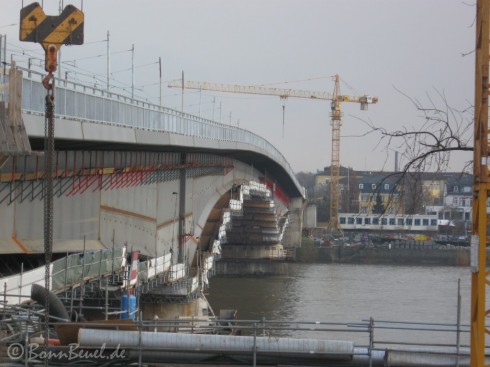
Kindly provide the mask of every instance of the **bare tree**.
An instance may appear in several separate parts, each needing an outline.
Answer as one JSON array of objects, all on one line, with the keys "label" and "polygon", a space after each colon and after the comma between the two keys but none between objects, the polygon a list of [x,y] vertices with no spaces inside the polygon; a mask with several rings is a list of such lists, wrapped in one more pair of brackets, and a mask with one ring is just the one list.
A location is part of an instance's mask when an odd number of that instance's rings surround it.
[{"label": "bare tree", "polygon": [[[399,152],[401,172],[441,172],[447,170],[451,153],[458,151],[473,151],[472,143],[473,121],[473,108],[470,104],[467,108],[460,110],[450,106],[445,95],[437,91],[437,96],[440,101],[435,102],[430,95],[427,96],[429,101],[428,106],[424,106],[418,99],[412,98],[397,89],[397,91],[406,97],[420,113],[421,123],[411,128],[403,127],[399,130],[389,131],[376,125],[370,121],[362,120],[370,129],[365,135],[376,133],[381,135],[378,145],[385,145],[386,150],[394,150]],[[471,167],[471,162],[468,162],[462,171],[468,171]]]},{"label": "bare tree", "polygon": [[[425,172],[442,172],[447,171],[450,161],[451,153],[458,152],[473,151],[473,107],[469,102],[467,107],[461,110],[450,106],[444,93],[436,91],[437,100],[435,101],[429,94],[427,97],[429,102],[424,106],[417,98],[412,98],[395,88],[401,94],[407,98],[420,114],[419,123],[409,128],[404,126],[399,130],[389,131],[384,128],[377,126],[372,121],[360,120],[369,127],[367,132],[362,135],[381,134],[377,147],[384,146],[387,152],[395,150],[399,155],[399,171],[385,177],[393,180],[400,189],[401,195],[396,199],[403,203],[405,212],[413,214],[423,212],[422,206],[421,175]],[[470,160],[464,166],[461,173],[472,171],[472,161]]]}]

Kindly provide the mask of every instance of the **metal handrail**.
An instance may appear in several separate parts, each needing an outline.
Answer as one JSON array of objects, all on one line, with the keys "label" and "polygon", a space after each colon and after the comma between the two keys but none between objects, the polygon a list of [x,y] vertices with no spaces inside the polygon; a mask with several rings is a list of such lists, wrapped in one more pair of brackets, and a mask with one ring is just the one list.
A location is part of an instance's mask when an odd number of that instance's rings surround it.
[{"label": "metal handrail", "polygon": [[[133,359],[138,357],[141,361],[151,357],[151,351],[184,352],[192,358],[192,353],[208,353],[213,356],[218,346],[227,346],[228,340],[232,342],[238,336],[231,336],[224,343],[227,334],[242,335],[249,341],[245,344],[250,345],[250,338],[253,338],[253,345],[250,349],[242,346],[238,352],[242,358],[249,358],[255,367],[258,356],[270,353],[277,357],[285,351],[275,348],[275,342],[257,348],[255,343],[258,339],[275,341],[285,339],[287,345],[303,345],[303,349],[297,351],[296,358],[307,358],[310,354],[320,358],[350,355],[355,365],[372,366],[383,366],[387,358],[407,360],[416,357],[421,358],[420,366],[435,360],[438,364],[442,360],[467,361],[469,354],[468,345],[462,345],[463,349],[450,342],[441,343],[434,340],[428,343],[403,341],[403,334],[385,341],[375,338],[376,331],[384,329],[386,324],[401,332],[416,330],[420,333],[427,332],[460,332],[469,333],[467,326],[462,330],[457,329],[457,325],[450,323],[435,323],[376,320],[370,318],[369,322],[344,322],[273,320],[260,319],[256,320],[244,320],[191,317],[187,318],[142,320],[139,316],[137,320],[130,324],[113,320],[110,324],[93,322],[68,322],[63,325],[89,329],[105,329],[105,333],[114,337],[113,345],[107,347],[111,354],[114,349],[115,340],[120,340],[117,348],[133,353]],[[32,320],[31,316],[42,313],[26,304],[26,308],[12,308],[11,313],[23,310],[25,317],[19,320],[12,318],[4,319],[3,322],[13,321],[17,323],[11,335],[1,341],[23,346],[24,351],[28,351],[31,343],[37,343],[27,338],[34,332],[40,330],[39,320]],[[142,337],[144,332],[147,341],[151,337],[163,339],[167,335],[173,341],[183,338],[170,336],[176,334],[222,334],[219,339],[198,339],[201,344],[199,349],[185,349],[186,346],[165,345],[157,346],[144,344]],[[313,352],[308,341],[319,342],[328,341],[345,345],[352,345],[352,349],[347,351],[335,348]],[[320,332],[325,336],[318,339],[311,336],[297,338],[289,336],[296,331]],[[138,341],[129,335],[123,340],[117,330],[127,330],[129,326],[133,332],[124,331],[132,335],[137,331]],[[355,334],[359,335],[369,344],[363,345],[347,339]],[[237,350],[231,348],[218,350],[223,353],[231,352],[234,356]],[[198,340],[185,337],[187,342]],[[99,348],[106,349],[105,343]],[[263,349],[268,345],[274,348]]]},{"label": "metal handrail", "polygon": [[[101,124],[107,124],[154,131],[163,131],[183,135],[213,140],[235,142],[253,145],[282,166],[302,193],[301,186],[297,180],[293,170],[282,153],[265,139],[247,130],[235,126],[231,126],[176,110],[104,90],[97,87],[63,79],[58,79],[55,85],[55,93],[56,97],[55,112],[57,118],[78,120]],[[22,108],[24,113],[33,114],[44,114],[44,88],[41,82],[43,74],[26,68],[16,67],[28,73],[23,79],[23,90],[29,92],[23,93]],[[4,92],[3,100],[8,101],[8,92]],[[9,77],[5,76],[6,83]]]}]

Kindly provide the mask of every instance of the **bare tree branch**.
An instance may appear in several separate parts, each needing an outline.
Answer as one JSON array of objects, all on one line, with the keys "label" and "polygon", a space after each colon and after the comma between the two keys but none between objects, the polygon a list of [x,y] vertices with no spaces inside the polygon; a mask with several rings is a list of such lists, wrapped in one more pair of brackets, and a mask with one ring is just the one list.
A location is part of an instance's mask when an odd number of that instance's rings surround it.
[{"label": "bare tree branch", "polygon": [[[427,94],[428,105],[424,106],[418,99],[411,97],[394,87],[396,91],[408,99],[420,114],[420,121],[411,128],[403,127],[394,131],[389,131],[382,127],[377,126],[371,121],[359,119],[369,128],[367,132],[362,135],[379,134],[380,138],[376,146],[383,146],[387,150],[396,150],[400,155],[401,172],[417,172],[434,171],[439,172],[444,171],[449,167],[451,153],[457,151],[473,151],[473,147],[469,144],[472,140],[473,116],[473,107],[469,106],[462,110],[455,109],[449,105],[445,94],[436,90],[436,101],[431,95]],[[465,169],[470,168],[470,161],[465,165]]]},{"label": "bare tree branch", "polygon": [[[473,152],[472,140],[473,128],[473,106],[469,105],[462,110],[451,107],[448,102],[445,93],[436,90],[434,97],[427,94],[428,103],[423,104],[417,99],[411,97],[394,87],[396,91],[408,99],[420,114],[418,118],[411,127],[404,126],[397,130],[391,131],[377,125],[369,120],[358,119],[366,125],[368,130],[360,136],[376,134],[380,136],[375,148],[384,147],[387,153],[387,160],[389,151],[397,151],[399,156],[400,170],[384,176],[378,187],[387,182],[394,182],[396,189],[390,195],[390,201],[397,200],[404,208],[404,212],[414,214],[423,210],[421,206],[423,193],[421,182],[423,172],[446,172],[450,163],[451,153],[458,152]],[[472,168],[472,162],[468,161],[464,166],[462,174]]]}]

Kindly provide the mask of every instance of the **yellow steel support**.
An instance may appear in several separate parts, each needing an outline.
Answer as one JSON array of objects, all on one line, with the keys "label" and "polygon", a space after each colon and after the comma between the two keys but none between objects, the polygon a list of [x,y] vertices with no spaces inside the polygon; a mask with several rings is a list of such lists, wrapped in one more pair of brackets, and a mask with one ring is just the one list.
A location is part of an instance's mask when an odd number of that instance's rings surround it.
[{"label": "yellow steel support", "polygon": [[485,363],[485,351],[486,331],[485,327],[486,307],[485,303],[487,279],[487,266],[486,251],[488,218],[486,212],[488,192],[490,188],[488,169],[488,104],[489,60],[489,26],[490,16],[489,10],[490,0],[477,0],[477,8],[475,62],[475,110],[474,133],[474,187],[472,219],[471,263],[472,273],[471,308],[471,357],[470,362],[472,367],[483,367]]}]

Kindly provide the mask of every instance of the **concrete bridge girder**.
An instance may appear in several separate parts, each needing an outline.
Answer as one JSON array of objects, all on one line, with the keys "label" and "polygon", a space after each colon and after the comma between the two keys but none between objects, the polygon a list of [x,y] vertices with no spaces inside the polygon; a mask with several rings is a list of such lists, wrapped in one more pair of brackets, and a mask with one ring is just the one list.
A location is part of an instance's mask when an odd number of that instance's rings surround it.
[{"label": "concrete bridge girder", "polygon": [[[54,251],[59,253],[82,251],[84,247],[88,249],[109,248],[113,245],[121,246],[125,243],[149,256],[160,256],[172,250],[178,253],[178,213],[179,179],[173,179],[168,181],[107,190],[90,188],[72,195],[54,196]],[[232,170],[223,170],[221,175],[199,175],[186,178],[184,229],[186,236],[186,256],[188,263],[192,262],[197,246],[196,238],[200,237],[210,217],[214,227],[219,226],[220,220],[213,217],[212,212],[216,206],[234,185],[258,179],[261,173],[240,161],[234,161]],[[7,200],[0,204],[0,214],[3,219],[0,224],[0,252],[15,253],[43,253],[43,201],[38,199],[24,201],[16,200],[9,204]],[[205,251],[209,243],[204,243],[207,238],[202,238],[201,249]],[[106,175],[102,175],[100,180],[105,180]]]},{"label": "concrete bridge girder", "polygon": [[[117,124],[107,124],[68,118],[57,118],[55,133],[57,151],[56,162],[54,212],[54,250],[62,252],[80,251],[84,248],[94,249],[127,243],[150,255],[160,255],[178,247],[178,232],[188,243],[188,262],[192,258],[189,253],[197,247],[195,237],[201,237],[203,228],[213,228],[207,220],[211,216],[216,222],[215,214],[224,204],[220,202],[233,185],[258,179],[262,176],[273,177],[275,171],[277,181],[286,183],[289,196],[301,195],[300,190],[274,157],[269,157],[263,148],[240,142],[206,139],[195,136],[159,131],[154,131]],[[8,190],[0,191],[0,214],[5,220],[0,222],[0,252],[42,252],[43,236],[43,193],[42,174],[38,176],[38,168],[43,166],[39,155],[24,164],[24,172],[13,169],[5,174],[5,166],[1,171],[0,190],[9,184]],[[223,161],[214,168],[220,172],[206,172],[188,175],[182,187],[180,158],[182,154],[186,156],[215,156]],[[21,113],[33,150],[42,150],[44,133],[44,117],[36,113]],[[142,177],[153,177],[145,169],[157,170],[165,175],[168,163],[176,174],[149,182]],[[32,188],[25,191],[33,194],[33,199],[24,200],[24,184],[27,180]],[[206,249],[205,239],[209,240],[209,232],[200,240],[202,249]],[[12,199],[3,195],[10,190]],[[170,156],[159,161],[159,155]],[[154,166],[155,155],[159,165]],[[186,195],[179,194],[183,187]]]}]

